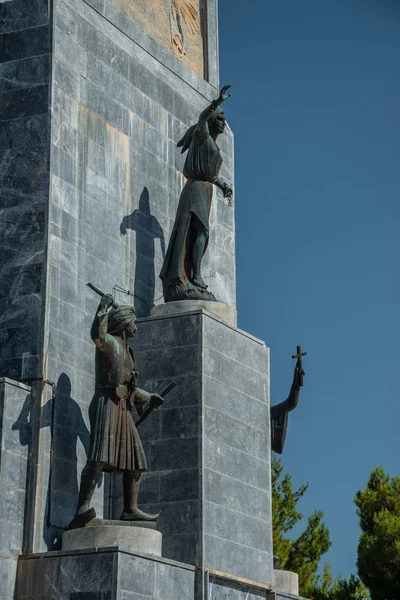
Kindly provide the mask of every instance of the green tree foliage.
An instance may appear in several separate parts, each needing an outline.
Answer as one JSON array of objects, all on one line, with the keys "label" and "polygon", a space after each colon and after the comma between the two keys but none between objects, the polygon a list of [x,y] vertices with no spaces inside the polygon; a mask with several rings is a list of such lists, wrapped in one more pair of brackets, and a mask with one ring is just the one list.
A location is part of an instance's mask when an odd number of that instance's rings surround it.
[{"label": "green tree foliage", "polygon": [[332,575],[331,569],[329,564],[325,564],[322,575],[317,576],[314,588],[312,591],[312,600],[368,600],[369,598],[368,591],[360,580],[352,574],[348,579],[340,577],[334,579]]},{"label": "green tree foliage", "polygon": [[272,464],[272,497],[273,519],[273,543],[274,553],[280,560],[281,568],[299,573],[300,595],[311,600],[367,600],[369,597],[363,584],[354,575],[347,579],[340,577],[334,580],[329,564],[325,565],[322,575],[316,575],[321,558],[327,551],[331,545],[329,531],[323,520],[323,515],[322,511],[316,511],[308,518],[304,531],[295,539],[288,538],[287,534],[304,518],[297,508],[298,503],[308,489],[308,484],[301,485],[297,490],[293,490],[291,475],[283,472],[283,467],[279,461],[274,458]]},{"label": "green tree foliage", "polygon": [[291,476],[283,472],[283,468],[280,462],[274,458],[272,465],[272,498],[273,520],[273,542],[274,554],[280,558],[281,568],[298,573],[300,585],[300,595],[310,598],[310,593],[315,588],[316,574],[321,557],[329,548],[331,544],[328,529],[323,520],[323,512],[315,511],[308,519],[304,531],[294,540],[287,538],[286,534],[304,517],[297,509],[297,504],[308,488],[308,484],[301,485],[297,490],[293,490]]},{"label": "green tree foliage", "polygon": [[400,600],[400,477],[389,477],[380,466],[378,468],[371,472],[367,485],[363,491],[358,491],[355,496],[355,501],[360,522],[361,532],[358,548],[358,568],[359,576],[369,590],[372,600]]}]

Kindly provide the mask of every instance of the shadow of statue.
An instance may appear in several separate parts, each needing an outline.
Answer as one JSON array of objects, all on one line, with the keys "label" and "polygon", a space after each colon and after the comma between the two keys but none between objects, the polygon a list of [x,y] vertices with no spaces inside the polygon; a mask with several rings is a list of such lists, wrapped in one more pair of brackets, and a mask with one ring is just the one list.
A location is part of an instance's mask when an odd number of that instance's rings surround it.
[{"label": "shadow of statue", "polygon": [[[71,381],[67,374],[62,373],[58,379],[56,386],[54,399],[50,398],[40,410],[40,429],[49,428],[50,436],[50,455],[42,454],[43,460],[42,468],[45,474],[43,489],[38,488],[38,494],[46,495],[43,522],[43,538],[49,551],[61,549],[61,538],[62,534],[75,512],[77,502],[79,486],[78,475],[78,440],[81,441],[86,457],[89,451],[90,435],[83,418],[81,410],[77,402],[71,397]],[[19,436],[21,445],[30,445],[29,455],[32,454],[35,414],[35,402],[32,394],[28,394],[20,414],[12,429],[19,429]],[[33,490],[27,489],[27,497]],[[47,481],[47,490],[44,488]],[[40,518],[40,513],[36,518]]]},{"label": "shadow of statue", "polygon": [[165,241],[163,229],[155,216],[151,214],[150,210],[149,193],[148,188],[144,187],[139,200],[139,208],[134,210],[130,215],[124,216],[120,226],[120,231],[121,235],[126,235],[129,228],[136,233],[136,262],[134,286],[134,306],[137,316],[148,316],[154,305],[155,281],[155,240],[159,238],[161,246],[162,257],[165,258]]}]

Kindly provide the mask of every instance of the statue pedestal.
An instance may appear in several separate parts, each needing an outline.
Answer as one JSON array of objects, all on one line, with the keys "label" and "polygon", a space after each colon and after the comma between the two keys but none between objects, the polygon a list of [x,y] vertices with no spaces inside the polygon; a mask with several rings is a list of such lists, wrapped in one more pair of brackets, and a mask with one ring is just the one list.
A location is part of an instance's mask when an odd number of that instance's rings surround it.
[{"label": "statue pedestal", "polygon": [[233,306],[220,302],[200,300],[180,300],[169,302],[155,306],[151,311],[151,316],[170,316],[202,310],[220,319],[230,325],[236,327],[237,323],[237,311]]},{"label": "statue pedestal", "polygon": [[15,593],[5,600],[52,600],[56,598],[60,600],[137,600],[141,599],[168,600],[193,600],[195,573],[194,567],[152,555],[130,550],[128,547],[113,547],[51,552],[20,556],[18,562],[18,572]]},{"label": "statue pedestal", "polygon": [[274,580],[275,588],[281,592],[288,593],[298,597],[299,591],[299,577],[297,573],[278,569],[274,569]]},{"label": "statue pedestal", "polygon": [[62,550],[75,550],[93,548],[101,548],[118,546],[130,549],[130,550],[160,556],[162,552],[162,534],[156,530],[156,522],[129,522],[97,519],[93,519],[87,526],[67,531],[63,534],[62,541]]},{"label": "statue pedestal", "polygon": [[[197,566],[212,571],[271,588],[273,583],[273,563],[271,522],[270,463],[269,362],[268,350],[263,342],[212,315],[208,310],[198,310],[138,319],[138,332],[132,343],[141,387],[150,391],[163,390],[173,379],[178,384],[166,397],[163,405],[138,427],[148,463],[148,472],[144,474],[139,500],[142,509],[151,513],[159,513],[158,526],[163,535],[163,557]],[[113,515],[120,515],[123,508],[122,485],[114,478],[113,499]],[[218,600],[217,590],[223,595],[222,584],[213,585],[213,600]],[[183,300],[185,307],[192,303]]]}]

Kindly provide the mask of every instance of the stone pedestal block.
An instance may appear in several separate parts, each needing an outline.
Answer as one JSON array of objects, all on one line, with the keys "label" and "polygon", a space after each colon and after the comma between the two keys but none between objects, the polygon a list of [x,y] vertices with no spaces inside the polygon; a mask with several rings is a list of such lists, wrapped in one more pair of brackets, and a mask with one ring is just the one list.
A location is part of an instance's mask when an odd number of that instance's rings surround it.
[{"label": "stone pedestal block", "polygon": [[[264,343],[200,310],[188,314],[139,319],[137,336],[133,343],[140,385],[149,390],[160,390],[173,379],[179,384],[166,398],[163,407],[152,414],[139,428],[148,461],[149,472],[145,475],[139,500],[147,512],[161,512],[157,525],[163,534],[163,556],[273,586],[270,478],[269,390],[268,351]],[[114,516],[120,515],[122,498],[116,477],[114,484]]]},{"label": "stone pedestal block", "polygon": [[99,548],[117,546],[128,548],[132,551],[134,551],[161,556],[162,544],[162,534],[155,529],[156,525],[155,523],[140,524],[132,522],[115,521],[95,519],[85,527],[64,532],[62,539],[62,550],[76,550],[88,548]]},{"label": "stone pedestal block", "polygon": [[275,588],[280,591],[289,593],[297,596],[299,592],[299,579],[298,574],[293,572],[278,569],[274,570],[274,574]]},{"label": "stone pedestal block", "polygon": [[139,600],[146,598],[157,600],[193,599],[194,583],[194,567],[138,552],[134,553],[126,549],[115,547],[114,548],[96,549],[77,551],[62,551],[37,554],[21,557],[18,566],[17,582],[15,600]]},{"label": "stone pedestal block", "polygon": [[206,313],[209,313],[230,325],[235,326],[237,325],[237,311],[233,306],[220,302],[196,300],[180,300],[177,301],[160,304],[154,307],[151,311],[151,316],[158,316],[175,315],[202,310]]}]

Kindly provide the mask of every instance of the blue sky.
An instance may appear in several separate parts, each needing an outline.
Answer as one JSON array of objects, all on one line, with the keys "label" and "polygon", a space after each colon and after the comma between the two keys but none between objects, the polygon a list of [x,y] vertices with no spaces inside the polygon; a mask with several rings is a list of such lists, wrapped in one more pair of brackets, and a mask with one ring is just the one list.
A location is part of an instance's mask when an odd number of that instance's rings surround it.
[{"label": "blue sky", "polygon": [[334,545],[326,556],[335,571],[346,575],[355,570],[358,522],[352,497],[366,483],[370,470],[380,464],[392,475],[400,475],[400,410],[399,383],[400,337],[399,299],[400,215],[400,3],[393,0],[255,0],[245,3],[235,0],[219,0],[220,58],[221,84],[232,83],[231,98],[224,107],[235,136],[236,185],[235,192],[238,314],[240,327],[264,340],[271,349],[271,397],[273,404],[286,398],[294,364],[290,357],[298,343],[307,351],[305,384],[297,411],[291,413],[283,463],[297,485],[308,480],[311,486],[300,507],[306,516],[316,508],[324,511]]}]

